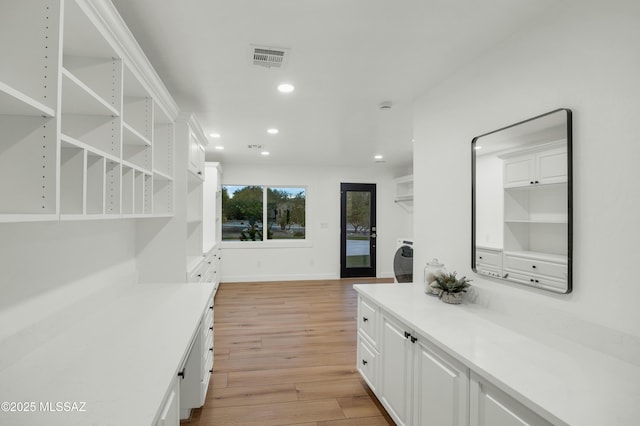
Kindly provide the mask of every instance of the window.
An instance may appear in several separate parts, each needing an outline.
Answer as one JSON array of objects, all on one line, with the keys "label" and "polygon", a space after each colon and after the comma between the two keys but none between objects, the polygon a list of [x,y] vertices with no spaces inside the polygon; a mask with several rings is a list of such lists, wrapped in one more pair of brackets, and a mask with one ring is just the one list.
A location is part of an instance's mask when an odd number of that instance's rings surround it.
[{"label": "window", "polygon": [[288,187],[284,186],[270,187],[251,185],[244,186],[224,185],[222,189],[222,241],[229,241],[300,240],[306,240],[306,187]]}]

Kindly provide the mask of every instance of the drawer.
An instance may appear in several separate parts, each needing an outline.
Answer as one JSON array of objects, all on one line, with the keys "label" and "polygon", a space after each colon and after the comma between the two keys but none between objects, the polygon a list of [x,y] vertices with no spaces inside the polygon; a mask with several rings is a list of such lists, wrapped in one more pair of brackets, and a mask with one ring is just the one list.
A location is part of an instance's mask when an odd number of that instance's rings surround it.
[{"label": "drawer", "polygon": [[568,266],[562,263],[558,263],[535,259],[504,254],[504,269],[507,270],[517,272],[523,272],[526,274],[544,275],[561,280],[566,280],[568,273]]},{"label": "drawer", "polygon": [[189,282],[192,283],[203,282],[205,278],[207,271],[207,269],[209,265],[205,262],[204,261],[199,263],[197,267],[190,273],[189,278]]},{"label": "drawer", "polygon": [[533,274],[527,274],[515,272],[510,272],[508,278],[519,283],[555,291],[564,291],[566,288],[566,280],[556,279],[539,275]]},{"label": "drawer", "polygon": [[372,344],[376,346],[376,336],[378,317],[378,312],[376,306],[372,304],[365,299],[359,297],[358,312],[358,330],[369,338]]},{"label": "drawer", "polygon": [[371,390],[375,392],[377,387],[378,363],[377,351],[370,346],[365,339],[360,336],[358,337],[357,360],[357,368],[371,389]]},{"label": "drawer", "polygon": [[481,265],[495,268],[499,270],[502,268],[502,251],[496,250],[492,250],[476,248],[476,265],[479,269],[480,265]]},{"label": "drawer", "polygon": [[213,332],[214,331],[210,330],[206,337],[204,343],[204,350],[206,354],[214,352],[212,351],[214,344],[213,336]]}]

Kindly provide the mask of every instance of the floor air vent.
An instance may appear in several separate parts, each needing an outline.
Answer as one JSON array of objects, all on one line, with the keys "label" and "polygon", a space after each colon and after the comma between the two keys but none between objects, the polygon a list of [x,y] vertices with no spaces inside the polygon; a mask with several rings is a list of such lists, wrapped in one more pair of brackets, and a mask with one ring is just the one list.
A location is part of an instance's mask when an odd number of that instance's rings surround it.
[{"label": "floor air vent", "polygon": [[250,51],[252,64],[268,68],[284,68],[289,54],[289,49],[260,46],[252,45]]}]

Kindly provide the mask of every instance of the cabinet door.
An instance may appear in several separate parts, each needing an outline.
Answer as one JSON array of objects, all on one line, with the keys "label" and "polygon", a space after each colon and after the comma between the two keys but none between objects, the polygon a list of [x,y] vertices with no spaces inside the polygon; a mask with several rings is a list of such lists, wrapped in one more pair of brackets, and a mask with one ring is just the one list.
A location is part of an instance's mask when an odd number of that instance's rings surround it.
[{"label": "cabinet door", "polygon": [[377,343],[376,341],[377,337],[377,311],[376,306],[359,296],[358,309],[358,326],[359,330],[365,337],[369,339],[371,344],[375,347]]},{"label": "cabinet door", "polygon": [[357,368],[372,391],[377,393],[377,368],[378,360],[377,353],[367,342],[361,335],[358,335],[357,362]]},{"label": "cabinet door", "polygon": [[180,387],[177,378],[174,378],[171,386],[162,406],[161,405],[159,416],[154,426],[178,426],[180,422]]},{"label": "cabinet door", "polygon": [[189,170],[195,174],[199,176],[203,177],[204,161],[204,147],[200,143],[196,137],[190,132],[189,141]]},{"label": "cabinet door", "polygon": [[382,329],[380,347],[380,366],[381,370],[380,393],[381,401],[397,425],[403,425],[410,424],[409,411],[411,393],[410,374],[409,369],[411,365],[412,345],[405,335],[407,331],[402,324],[382,315]]},{"label": "cabinet door", "polygon": [[471,387],[470,416],[470,426],[552,426],[552,424],[537,414],[494,386],[489,384],[476,374],[472,373]]},{"label": "cabinet door", "polygon": [[504,188],[526,186],[533,184],[535,171],[534,155],[528,155],[512,158],[504,162]]},{"label": "cabinet door", "polygon": [[567,152],[565,148],[559,148],[555,149],[552,149],[542,152],[537,155],[536,166],[537,164],[537,181],[542,184],[544,184],[567,182]]},{"label": "cabinet door", "polygon": [[468,400],[469,378],[468,369],[458,362],[425,342],[424,339],[418,338],[415,347],[413,376],[415,381],[414,388],[414,410],[413,425],[427,426],[431,425],[446,426],[466,426],[468,422]]}]

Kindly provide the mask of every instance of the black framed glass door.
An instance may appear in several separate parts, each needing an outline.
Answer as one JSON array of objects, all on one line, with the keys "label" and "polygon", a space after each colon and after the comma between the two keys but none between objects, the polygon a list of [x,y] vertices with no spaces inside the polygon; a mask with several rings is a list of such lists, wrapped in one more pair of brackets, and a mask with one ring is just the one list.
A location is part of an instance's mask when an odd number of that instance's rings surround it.
[{"label": "black framed glass door", "polygon": [[356,277],[376,277],[376,239],[377,235],[376,220],[376,184],[356,183],[341,183],[341,278]]}]

